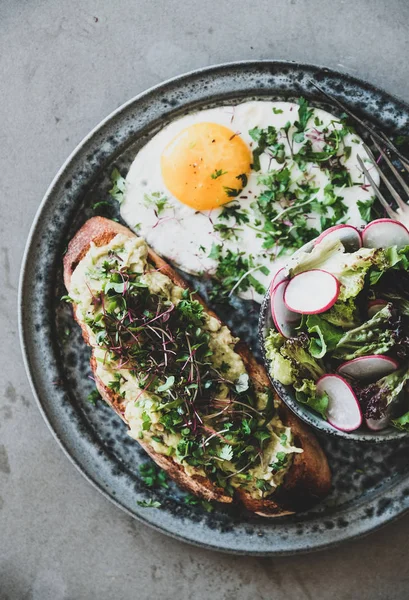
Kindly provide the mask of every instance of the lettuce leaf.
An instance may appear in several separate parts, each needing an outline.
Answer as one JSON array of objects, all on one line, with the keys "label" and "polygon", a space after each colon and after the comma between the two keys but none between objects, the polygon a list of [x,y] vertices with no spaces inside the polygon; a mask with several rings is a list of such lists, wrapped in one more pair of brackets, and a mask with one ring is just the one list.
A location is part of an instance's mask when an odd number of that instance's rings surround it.
[{"label": "lettuce leaf", "polygon": [[379,252],[377,259],[373,267],[370,271],[369,278],[370,285],[375,285],[382,279],[383,280],[385,274],[391,270],[398,270],[409,271],[409,246],[407,246],[398,250],[397,245],[384,249]]},{"label": "lettuce leaf", "polygon": [[282,347],[286,340],[287,339],[278,332],[273,329],[270,329],[270,331],[265,341],[265,346],[267,351],[278,350]]},{"label": "lettuce leaf", "polygon": [[343,335],[343,331],[332,325],[316,314],[312,314],[307,317],[306,324],[309,333],[314,335],[310,336],[309,350],[310,354],[315,358],[319,359],[324,357],[326,353],[334,349]]},{"label": "lettuce leaf", "polygon": [[305,379],[311,379],[315,381],[325,374],[325,369],[322,362],[311,355],[308,350],[309,340],[307,334],[303,333],[296,338],[286,340],[280,350],[281,354],[292,363],[293,385],[298,390],[297,384],[302,386],[301,382]]},{"label": "lettuce leaf", "polygon": [[409,272],[401,272],[398,276],[394,269],[384,274],[380,282],[373,291],[375,296],[392,302],[393,306],[398,309],[402,315],[409,316]]},{"label": "lettuce leaf", "polygon": [[[278,380],[284,385],[292,385],[296,392],[296,397],[298,401],[307,405],[325,418],[328,406],[328,396],[317,397],[315,381],[324,374],[324,367],[321,361],[313,357],[308,351],[309,338],[306,334],[300,334],[297,338],[286,339],[272,329],[265,341],[266,354],[270,362],[270,372],[273,378]],[[325,322],[324,327],[332,327]]]},{"label": "lettuce leaf", "polygon": [[382,254],[383,250],[375,249],[362,248],[354,253],[345,254],[337,264],[330,265],[332,274],[340,281],[341,287],[338,301],[345,301],[351,298],[355,298],[360,293],[364,287],[366,280],[367,273],[373,268],[374,264],[378,264],[380,254]]},{"label": "lettuce leaf", "polygon": [[409,379],[409,372],[408,365],[405,366],[369,385],[357,391],[358,398],[364,410],[366,418],[373,418],[378,419],[385,415],[387,407],[398,398],[404,386]]},{"label": "lettuce leaf", "polygon": [[339,300],[344,301],[356,297],[363,288],[368,271],[375,266],[379,269],[379,265],[388,264],[383,257],[383,250],[377,249],[361,248],[353,253],[346,253],[344,247],[340,241],[332,241],[324,239],[314,247],[310,253],[302,252],[297,252],[289,262],[290,274],[292,276],[305,271],[313,269],[322,269],[332,274],[338,279],[341,284]]},{"label": "lettuce leaf", "polygon": [[409,411],[397,418],[391,420],[391,424],[398,429],[404,431],[408,431],[409,429]]},{"label": "lettuce leaf", "polygon": [[359,326],[344,333],[336,345],[331,357],[346,361],[362,356],[374,354],[384,354],[390,350],[395,344],[395,334],[396,324],[394,315],[392,311],[392,305],[388,304],[370,319]]},{"label": "lettuce leaf", "polygon": [[300,334],[297,338],[286,339],[272,329],[266,339],[265,345],[267,358],[270,360],[270,374],[284,385],[288,385],[292,384],[296,390],[301,390],[305,384],[305,380],[317,381],[325,372],[323,363],[312,356],[308,351],[309,339],[305,333]]},{"label": "lettuce leaf", "polygon": [[295,253],[289,261],[288,266],[290,276],[292,277],[302,272],[323,267],[324,264],[333,260],[337,260],[338,255],[343,255],[345,250],[341,242],[337,240],[327,241],[324,237],[324,240],[312,248],[310,252],[299,251]]},{"label": "lettuce leaf", "polygon": [[327,394],[323,394],[322,396],[318,396],[316,390],[316,386],[314,382],[310,380],[304,380],[303,384],[296,392],[296,397],[297,401],[308,406],[312,409],[317,412],[325,419],[327,418],[327,413],[329,401],[329,398]]},{"label": "lettuce leaf", "polygon": [[345,301],[339,301],[335,303],[331,309],[321,314],[321,318],[338,327],[345,329],[355,328],[361,323],[355,301],[353,298],[349,298]]},{"label": "lettuce leaf", "polygon": [[289,385],[293,383],[292,365],[290,361],[283,357],[279,350],[283,346],[285,339],[282,335],[275,331],[271,330],[265,341],[265,346],[267,358],[270,360],[270,373],[273,378],[279,381],[284,385]]}]

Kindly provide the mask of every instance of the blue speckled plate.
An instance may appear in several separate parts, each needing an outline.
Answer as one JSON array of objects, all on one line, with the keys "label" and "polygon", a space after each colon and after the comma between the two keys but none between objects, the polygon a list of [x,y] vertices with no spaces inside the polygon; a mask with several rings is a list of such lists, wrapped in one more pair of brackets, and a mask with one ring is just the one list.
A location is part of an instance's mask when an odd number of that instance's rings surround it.
[{"label": "blue speckled plate", "polygon": [[[77,468],[102,492],[125,511],[161,531],[183,540],[206,547],[234,553],[269,555],[287,554],[323,548],[369,532],[403,513],[409,506],[409,441],[363,445],[330,436],[320,438],[328,456],[333,473],[333,490],[325,502],[308,512],[275,520],[267,520],[229,509],[219,508],[208,514],[199,506],[185,505],[181,491],[172,485],[170,489],[149,490],[139,476],[138,465],[147,459],[138,445],[127,436],[125,427],[110,409],[100,402],[95,408],[86,399],[91,388],[88,350],[81,339],[79,328],[73,323],[69,307],[60,305],[59,298],[64,293],[61,268],[62,256],[68,241],[85,220],[94,214],[91,207],[97,200],[106,199],[110,173],[114,164],[125,173],[139,147],[171,118],[192,110],[251,98],[292,99],[304,94],[316,104],[322,104],[310,82],[314,79],[357,111],[390,133],[399,129],[408,131],[409,107],[382,91],[354,78],[314,66],[268,61],[231,64],[206,69],[171,80],[133,99],[103,121],[78,147],[63,166],[52,183],[41,205],[29,237],[20,281],[20,333],[28,374],[41,411],[56,438]],[[258,352],[257,339],[258,306],[237,300],[234,309],[217,310],[221,317]],[[162,503],[161,509],[139,507],[137,502],[150,497]]]}]

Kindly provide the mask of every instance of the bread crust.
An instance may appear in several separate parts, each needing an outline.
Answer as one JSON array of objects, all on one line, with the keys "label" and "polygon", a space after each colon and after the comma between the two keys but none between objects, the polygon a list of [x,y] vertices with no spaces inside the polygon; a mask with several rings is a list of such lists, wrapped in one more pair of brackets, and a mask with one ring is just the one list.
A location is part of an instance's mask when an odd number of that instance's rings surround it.
[{"label": "bread crust", "polygon": [[[325,454],[311,430],[303,423],[280,401],[279,415],[285,425],[291,427],[295,444],[302,448],[303,452],[294,455],[292,464],[281,486],[268,498],[253,498],[246,490],[238,489],[233,499],[209,479],[199,475],[188,476],[183,467],[171,458],[157,453],[146,443],[142,440],[137,441],[158,465],[166,471],[168,475],[184,488],[196,495],[207,500],[226,503],[239,502],[249,510],[263,516],[278,516],[308,509],[328,493],[331,486],[331,474]],[[102,217],[93,217],[86,222],[71,240],[63,261],[65,286],[69,291],[72,274],[78,264],[87,253],[92,242],[97,246],[106,245],[119,233],[132,238],[135,234],[120,224]],[[263,366],[258,363],[244,342],[240,341],[235,345],[235,350],[241,357],[248,373],[256,387],[271,387],[267,373]],[[178,286],[188,290],[188,285],[175,270],[150,248],[148,254],[149,260]],[[126,423],[123,400],[103,383],[99,378],[95,377],[98,390],[104,399]],[[74,307],[74,316],[81,327],[85,343],[89,343],[87,332]],[[196,295],[196,299],[203,305],[206,311],[220,321],[215,313],[207,307],[203,299]],[[96,361],[92,355],[91,367],[95,375],[96,369]]]}]

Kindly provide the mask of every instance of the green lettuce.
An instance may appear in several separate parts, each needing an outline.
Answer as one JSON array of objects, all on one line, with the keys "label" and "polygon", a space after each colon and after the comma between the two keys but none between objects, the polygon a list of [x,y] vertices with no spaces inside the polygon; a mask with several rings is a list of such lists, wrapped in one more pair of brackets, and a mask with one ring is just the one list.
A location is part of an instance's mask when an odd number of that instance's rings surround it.
[{"label": "green lettuce", "polygon": [[308,336],[304,333],[295,338],[289,339],[285,341],[280,350],[281,355],[292,363],[293,383],[295,389],[298,389],[304,379],[311,379],[315,381],[325,374],[325,369],[322,362],[311,355],[308,350],[309,342]]},{"label": "green lettuce", "polygon": [[344,248],[342,244],[339,240],[328,240],[324,238],[324,240],[312,248],[311,252],[299,251],[293,255],[288,264],[290,275],[292,277],[302,272],[314,269],[322,269],[324,265],[333,260],[337,260],[338,255],[342,256],[344,252]]},{"label": "green lettuce", "polygon": [[287,339],[272,329],[266,338],[265,344],[266,354],[270,362],[270,374],[284,385],[292,385],[296,392],[296,397],[299,402],[307,405],[325,418],[328,406],[328,396],[317,397],[315,381],[324,374],[324,367],[321,361],[316,359],[308,350],[309,337],[305,334],[300,334],[297,338]]},{"label": "green lettuce", "polygon": [[409,411],[397,418],[391,420],[391,424],[398,429],[402,430],[403,431],[408,431],[409,429]]},{"label": "green lettuce", "polygon": [[312,356],[317,359],[323,358],[326,353],[334,349],[343,335],[343,331],[326,321],[318,315],[314,314],[308,316],[306,320],[306,324],[308,331],[311,335],[309,345],[309,351]]},{"label": "green lettuce", "polygon": [[354,298],[349,298],[345,301],[339,301],[334,304],[331,309],[320,315],[323,319],[336,326],[345,329],[353,328],[359,325],[360,321],[359,315]]},{"label": "green lettuce", "polygon": [[345,361],[362,356],[374,354],[384,354],[390,350],[395,344],[395,336],[393,335],[396,325],[391,305],[388,304],[370,319],[359,326],[344,333],[336,345],[331,357]]},{"label": "green lettuce", "polygon": [[286,338],[279,333],[273,329],[271,329],[265,341],[265,345],[267,352],[273,351],[274,350],[278,350],[282,347],[286,340]]},{"label": "green lettuce", "polygon": [[343,255],[337,262],[337,264],[330,265],[330,272],[340,281],[341,285],[338,301],[345,301],[351,298],[355,298],[363,289],[366,281],[367,274],[379,260],[379,256],[383,251],[379,249],[374,249],[362,248],[355,252]]},{"label": "green lettuce", "polygon": [[280,349],[285,342],[285,338],[280,334],[272,330],[271,330],[265,341],[266,354],[270,362],[270,373],[273,378],[279,381],[284,385],[289,385],[293,383],[293,379],[292,366],[291,362],[282,356]]},{"label": "green lettuce", "polygon": [[293,276],[299,273],[313,269],[322,269],[334,275],[341,284],[340,289],[339,300],[344,301],[357,296],[363,288],[368,271],[376,265],[377,269],[382,262],[383,250],[377,249],[361,248],[353,253],[346,253],[343,245],[339,240],[334,241],[324,239],[314,247],[310,253],[298,252],[294,255],[289,264],[290,271],[290,275]]},{"label": "green lettuce", "polygon": [[292,384],[296,390],[302,390],[305,380],[310,380],[315,381],[321,377],[325,371],[323,363],[312,356],[308,351],[309,339],[305,333],[299,335],[297,338],[287,339],[282,336],[272,329],[266,339],[265,345],[266,349],[266,355],[270,362],[270,374],[284,385],[288,385]]},{"label": "green lettuce", "polygon": [[327,413],[328,409],[329,399],[328,395],[325,392],[322,396],[318,396],[316,392],[316,387],[314,382],[304,379],[305,383],[302,390],[296,390],[296,398],[298,402],[305,404],[318,413],[325,419],[327,418]]},{"label": "green lettuce", "polygon": [[406,246],[398,250],[397,246],[392,246],[379,251],[374,265],[370,272],[369,280],[371,285],[376,285],[389,269],[409,271],[409,246]]}]

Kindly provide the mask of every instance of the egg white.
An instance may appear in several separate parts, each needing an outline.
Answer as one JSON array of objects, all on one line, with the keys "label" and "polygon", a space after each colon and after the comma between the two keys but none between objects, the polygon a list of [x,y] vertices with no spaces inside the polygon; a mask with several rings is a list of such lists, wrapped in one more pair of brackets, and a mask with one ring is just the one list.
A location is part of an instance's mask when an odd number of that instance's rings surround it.
[{"label": "egg white", "polygon": [[[214,122],[231,129],[251,147],[255,145],[248,131],[254,127],[265,128],[272,124],[278,131],[289,121],[292,125],[298,118],[298,104],[287,102],[252,101],[233,106],[223,106],[188,114],[168,124],[147,143],[137,154],[127,174],[125,197],[121,207],[121,216],[131,229],[146,239],[147,243],[157,252],[182,270],[195,275],[205,273],[214,274],[218,261],[208,256],[213,244],[222,245],[224,251],[243,252],[245,257],[251,256],[255,265],[267,267],[270,273],[266,275],[257,270],[253,275],[267,288],[275,271],[288,261],[288,256],[274,257],[280,248],[263,250],[263,237],[246,223],[235,228],[235,237],[224,241],[213,227],[224,207],[206,211],[196,211],[171,196],[164,183],[161,171],[161,156],[168,143],[185,128],[200,122]],[[351,148],[351,154],[344,164],[356,186],[345,188],[336,188],[336,193],[348,207],[347,222],[358,227],[364,224],[356,202],[369,200],[374,194],[358,164],[357,155],[368,159],[361,139],[354,133],[348,133],[343,142]],[[231,200],[248,211],[250,217],[257,217],[256,212],[250,206],[264,188],[257,183],[260,174],[283,167],[263,153],[260,158],[261,170],[250,172],[247,184],[238,197]],[[309,163],[304,174],[294,165],[291,177],[310,178],[314,187],[319,187],[316,197],[319,202],[323,200],[325,187],[330,181],[327,175],[315,163]],[[316,107],[308,125],[313,127],[313,121],[316,116],[328,127],[341,127],[333,123],[338,118]],[[238,295],[261,302],[262,296],[251,288]],[[167,198],[165,206],[158,214],[152,193]],[[312,228],[319,217],[315,212],[309,215],[309,223]],[[320,151],[323,147],[319,139],[312,142],[314,152]],[[279,140],[289,152],[288,141],[284,138]],[[377,183],[378,179],[376,171],[372,169],[371,174]],[[302,144],[294,144],[295,153]]]}]

